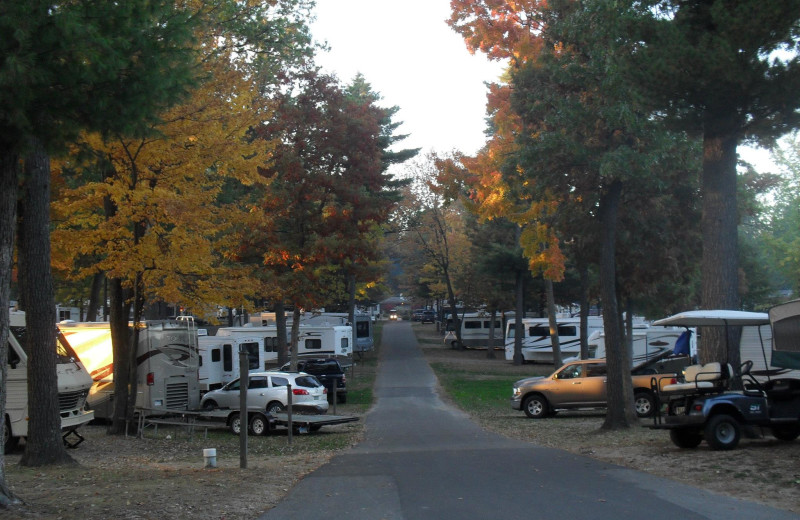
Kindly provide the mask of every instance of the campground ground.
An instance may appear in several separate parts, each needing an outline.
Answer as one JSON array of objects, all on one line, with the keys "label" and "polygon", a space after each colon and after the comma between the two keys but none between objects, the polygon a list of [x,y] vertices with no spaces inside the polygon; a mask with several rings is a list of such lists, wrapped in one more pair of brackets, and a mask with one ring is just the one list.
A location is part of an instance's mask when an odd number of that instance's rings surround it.
[{"label": "campground ground", "polygon": [[[107,436],[101,424],[84,429],[87,441],[72,453],[77,465],[52,468],[23,468],[18,465],[21,451],[6,456],[6,480],[25,504],[8,511],[0,510],[0,518],[83,519],[253,519],[280,501],[296,481],[360,439],[365,425],[361,422],[325,427],[317,433],[294,436],[290,446],[285,430],[271,436],[249,439],[247,469],[240,469],[239,440],[224,429],[211,429],[206,439],[201,431],[190,438],[184,431],[160,430],[157,437],[150,432],[146,438]],[[713,452],[704,445],[695,450],[680,450],[672,445],[667,434],[642,427],[624,432],[602,432],[603,413],[594,411],[563,413],[551,419],[532,420],[511,409],[506,398],[503,402],[477,403],[462,407],[484,428],[510,437],[565,450],[680,481],[720,493],[800,513],[800,441],[785,444],[768,438],[744,441],[739,449],[729,452]],[[552,367],[537,365],[514,366],[504,360],[500,350],[495,359],[488,359],[486,350],[456,351],[445,347],[434,325],[413,323],[421,348],[439,376],[442,398],[461,403],[452,382],[463,378],[493,381],[509,388],[514,379],[551,372]],[[341,414],[364,416],[368,410],[369,392],[377,363],[373,354],[357,365],[347,381],[355,399],[337,410]],[[202,449],[217,448],[218,468],[205,470]]]}]

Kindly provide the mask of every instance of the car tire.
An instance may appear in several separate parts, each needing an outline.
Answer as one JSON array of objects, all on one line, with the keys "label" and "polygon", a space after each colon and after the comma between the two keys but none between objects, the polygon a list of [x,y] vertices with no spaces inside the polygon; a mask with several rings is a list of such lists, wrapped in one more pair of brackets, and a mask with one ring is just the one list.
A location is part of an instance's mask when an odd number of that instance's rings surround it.
[{"label": "car tire", "polygon": [[277,401],[273,401],[268,404],[266,408],[266,412],[272,414],[280,413],[286,410],[283,404]]},{"label": "car tire", "polygon": [[669,433],[670,434],[670,438],[674,445],[683,449],[694,449],[703,441],[703,433],[693,429],[679,428],[677,429],[671,429]]},{"label": "car tire", "polygon": [[217,403],[213,400],[212,401],[211,399],[204,402],[202,408],[203,410],[208,411],[214,410],[218,407]]},{"label": "car tire", "polygon": [[772,427],[772,433],[774,437],[782,441],[790,442],[794,440],[800,436],[800,425],[794,424],[792,425],[784,425],[776,426]]},{"label": "car tire", "polygon": [[546,417],[549,412],[549,405],[547,399],[543,396],[539,394],[533,394],[526,397],[523,401],[522,407],[527,417],[535,419]]},{"label": "car tire", "polygon": [[269,431],[269,422],[267,418],[264,414],[258,413],[254,413],[249,422],[249,430],[251,434],[255,436],[259,436],[266,435]]},{"label": "car tire", "polygon": [[719,414],[711,417],[706,424],[705,429],[705,437],[706,441],[713,450],[730,450],[735,449],[739,442],[741,435],[741,428],[738,421],[733,417],[727,414]]},{"label": "car tire", "polygon": [[653,395],[648,392],[637,392],[635,395],[635,410],[638,417],[642,418],[651,417],[655,410],[656,403]]},{"label": "car tire", "polygon": [[235,435],[241,435],[241,420],[239,412],[233,412],[229,418],[229,428],[231,432]]}]

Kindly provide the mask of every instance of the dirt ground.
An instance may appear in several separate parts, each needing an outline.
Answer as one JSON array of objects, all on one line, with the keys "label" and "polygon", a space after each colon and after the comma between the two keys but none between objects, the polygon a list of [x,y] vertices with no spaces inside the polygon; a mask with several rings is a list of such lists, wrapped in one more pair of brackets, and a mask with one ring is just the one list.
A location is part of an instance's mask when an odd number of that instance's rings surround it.
[{"label": "dirt ground", "polygon": [[[0,512],[0,518],[45,519],[254,519],[280,501],[297,481],[330,459],[336,452],[356,444],[363,434],[363,421],[321,428],[319,432],[293,436],[291,447],[285,429],[271,436],[249,438],[247,468],[240,469],[239,439],[223,429],[210,429],[206,439],[201,431],[190,438],[183,430],[160,429],[157,436],[149,432],[145,438],[107,436],[103,425],[84,427],[85,443],[70,452],[77,465],[52,468],[22,468],[18,464],[22,451],[6,455],[6,480],[24,504]],[[769,437],[743,441],[739,449],[729,452],[713,452],[704,445],[694,450],[680,450],[672,445],[666,433],[643,428],[625,432],[601,432],[602,411],[562,413],[551,419],[532,420],[506,406],[480,407],[470,413],[481,425],[497,433],[540,445],[555,447],[680,481],[716,492],[800,513],[800,441],[784,444]],[[432,325],[416,326],[426,355],[431,362],[476,372],[476,377],[515,379],[548,371],[539,365],[516,367],[503,360],[501,351],[495,360],[486,359],[486,351],[454,351],[442,346],[441,339],[432,334]],[[217,448],[217,469],[204,468],[203,448]],[[345,405],[337,413],[364,417],[364,411]]]}]

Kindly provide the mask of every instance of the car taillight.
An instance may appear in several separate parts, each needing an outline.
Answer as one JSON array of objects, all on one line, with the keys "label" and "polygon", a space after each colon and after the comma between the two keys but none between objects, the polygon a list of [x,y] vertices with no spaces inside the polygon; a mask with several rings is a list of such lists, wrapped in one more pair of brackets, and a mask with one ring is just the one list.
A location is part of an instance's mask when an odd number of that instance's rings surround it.
[{"label": "car taillight", "polygon": [[149,386],[153,386],[155,382],[155,378],[154,373],[151,372],[147,374],[147,378],[146,378],[148,387]]},{"label": "car taillight", "polygon": [[304,389],[302,389],[294,388],[292,391],[293,395],[310,395],[308,391]]},{"label": "car taillight", "polygon": [[327,394],[328,392],[328,391],[327,387],[324,387],[323,390],[323,394]]}]

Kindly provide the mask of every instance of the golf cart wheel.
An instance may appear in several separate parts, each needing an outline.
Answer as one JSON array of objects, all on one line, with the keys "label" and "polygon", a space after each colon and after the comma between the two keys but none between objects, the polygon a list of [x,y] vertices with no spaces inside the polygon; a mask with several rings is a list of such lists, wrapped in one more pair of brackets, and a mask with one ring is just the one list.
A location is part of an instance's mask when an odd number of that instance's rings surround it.
[{"label": "golf cart wheel", "polygon": [[782,441],[787,441],[787,442],[795,440],[800,434],[800,425],[795,424],[791,425],[784,425],[776,426],[772,427],[772,432],[773,436]]},{"label": "golf cart wheel", "polygon": [[739,442],[741,434],[741,428],[738,421],[732,416],[725,414],[719,414],[711,417],[708,421],[705,427],[705,438],[710,447],[715,450],[730,450],[735,449]]},{"label": "golf cart wheel", "polygon": [[241,431],[241,421],[239,412],[236,412],[230,415],[229,422],[229,428],[232,433],[236,435],[240,435]]},{"label": "golf cart wheel", "polygon": [[523,402],[523,410],[528,417],[536,419],[548,416],[549,405],[546,399],[541,395],[537,394],[533,394],[526,397]]},{"label": "golf cart wheel", "polygon": [[254,413],[250,419],[249,426],[249,430],[251,434],[255,436],[259,436],[267,434],[269,430],[269,423],[265,415],[260,413]]},{"label": "golf cart wheel", "polygon": [[650,417],[653,415],[655,407],[655,400],[652,394],[648,392],[637,392],[635,395],[635,410],[638,417],[643,418]]},{"label": "golf cart wheel", "polygon": [[674,445],[683,449],[694,449],[702,442],[703,436],[701,432],[691,429],[673,429],[669,431],[670,438]]}]

